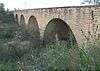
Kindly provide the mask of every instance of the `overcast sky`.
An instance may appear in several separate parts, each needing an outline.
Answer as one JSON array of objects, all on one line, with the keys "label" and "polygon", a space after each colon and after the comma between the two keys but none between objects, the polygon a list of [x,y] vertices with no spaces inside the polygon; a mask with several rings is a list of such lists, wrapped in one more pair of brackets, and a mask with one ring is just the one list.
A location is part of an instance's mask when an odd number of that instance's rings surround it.
[{"label": "overcast sky", "polygon": [[28,9],[31,8],[29,9],[34,8],[40,8],[51,7],[55,7],[59,6],[57,7],[62,6],[72,6],[81,5],[81,2],[84,0],[0,0],[0,3],[4,3],[6,8],[10,8],[8,9],[13,10],[14,8],[19,9],[17,8],[22,9]]}]

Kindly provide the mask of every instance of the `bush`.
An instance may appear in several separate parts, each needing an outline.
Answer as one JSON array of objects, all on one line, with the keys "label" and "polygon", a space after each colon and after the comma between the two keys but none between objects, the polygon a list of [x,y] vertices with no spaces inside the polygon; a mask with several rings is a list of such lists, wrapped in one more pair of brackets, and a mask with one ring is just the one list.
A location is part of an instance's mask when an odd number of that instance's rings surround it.
[{"label": "bush", "polygon": [[[87,54],[85,50],[76,46],[68,46],[64,43],[59,43],[61,44],[56,43],[54,44],[46,45],[46,47],[42,46],[42,48],[40,47],[39,49],[38,46],[36,50],[36,48],[33,48],[30,52],[30,53],[24,55],[21,59],[22,60],[18,62],[20,62],[20,67],[23,67],[20,69],[24,70],[31,71],[39,71],[37,70],[44,71],[86,71],[90,70],[91,71],[95,70],[95,65],[92,59],[91,59],[92,57],[88,54]],[[37,52],[40,51],[39,53]]]},{"label": "bush", "polygon": [[0,61],[0,71],[20,71],[18,68],[17,64],[16,63],[16,62],[9,61],[7,62],[2,61],[1,63]]}]

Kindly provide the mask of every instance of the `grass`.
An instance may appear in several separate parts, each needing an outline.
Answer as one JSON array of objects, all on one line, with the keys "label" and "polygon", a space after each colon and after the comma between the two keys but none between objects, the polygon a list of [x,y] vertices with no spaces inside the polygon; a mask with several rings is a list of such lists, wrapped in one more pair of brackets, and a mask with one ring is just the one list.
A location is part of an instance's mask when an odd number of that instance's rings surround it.
[{"label": "grass", "polygon": [[[62,42],[50,44],[45,45],[41,44],[39,44],[39,41],[32,41],[33,37],[32,39],[31,34],[30,37],[28,33],[25,29],[21,28],[19,29],[18,27],[13,29],[12,29],[9,24],[9,27],[7,27],[7,30],[1,30],[0,37],[0,71],[99,71],[100,69],[100,56],[99,49],[100,51],[99,45],[100,41],[98,39],[95,43],[97,44],[93,45],[92,45],[87,41],[90,44],[86,44],[81,47],[79,47],[75,45],[66,45],[66,42]],[[88,47],[88,49],[84,49],[87,47]],[[16,34],[15,32],[17,32],[17,36]]]}]

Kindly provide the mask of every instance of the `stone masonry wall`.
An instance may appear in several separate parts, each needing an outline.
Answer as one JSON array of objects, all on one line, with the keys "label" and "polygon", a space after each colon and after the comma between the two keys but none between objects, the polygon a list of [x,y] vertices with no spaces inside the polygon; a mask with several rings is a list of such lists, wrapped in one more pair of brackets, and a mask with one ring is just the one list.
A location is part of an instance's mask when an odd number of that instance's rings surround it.
[{"label": "stone masonry wall", "polygon": [[25,23],[26,27],[28,25],[28,21],[31,16],[34,16],[36,19],[38,23],[40,34],[42,39],[43,38],[45,27],[46,29],[46,26],[51,19],[55,18],[59,18],[65,21],[70,27],[73,32],[76,39],[78,43],[83,42],[86,40],[83,35],[82,32],[82,30],[87,37],[88,35],[88,31],[89,29],[92,33],[92,28],[93,26],[92,25],[94,21],[97,26],[98,24],[97,36],[100,35],[100,30],[99,32],[100,28],[100,6],[72,6],[68,7],[59,7],[55,8],[57,7],[51,8],[32,9],[20,10],[15,11],[14,14],[15,16],[17,13],[18,17],[19,25],[20,23],[20,16],[23,15],[25,19]]}]

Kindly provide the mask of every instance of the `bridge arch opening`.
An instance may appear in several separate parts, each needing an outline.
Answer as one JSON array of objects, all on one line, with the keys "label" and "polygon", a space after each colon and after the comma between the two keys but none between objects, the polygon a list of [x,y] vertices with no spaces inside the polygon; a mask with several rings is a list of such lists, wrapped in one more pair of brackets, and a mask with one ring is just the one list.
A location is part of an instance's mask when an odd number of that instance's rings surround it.
[{"label": "bridge arch opening", "polygon": [[16,13],[15,18],[15,23],[18,24],[18,15]]},{"label": "bridge arch opening", "polygon": [[60,41],[62,42],[63,41],[68,42],[69,45],[69,43],[72,44],[77,44],[75,37],[71,29],[68,24],[64,21],[58,18],[53,18],[55,19],[50,20],[47,25],[44,32],[44,43],[52,43]]},{"label": "bridge arch opening", "polygon": [[21,15],[20,18],[20,24],[21,26],[25,26],[25,19],[23,15]]},{"label": "bridge arch opening", "polygon": [[40,38],[40,35],[38,23],[35,17],[36,16],[30,16],[28,20],[28,25],[27,26],[29,33],[33,35],[33,37],[37,39],[38,38]]}]

